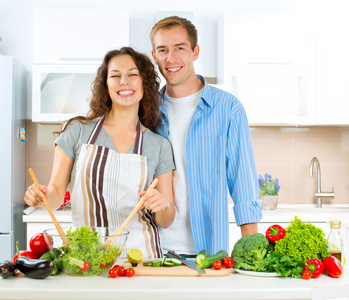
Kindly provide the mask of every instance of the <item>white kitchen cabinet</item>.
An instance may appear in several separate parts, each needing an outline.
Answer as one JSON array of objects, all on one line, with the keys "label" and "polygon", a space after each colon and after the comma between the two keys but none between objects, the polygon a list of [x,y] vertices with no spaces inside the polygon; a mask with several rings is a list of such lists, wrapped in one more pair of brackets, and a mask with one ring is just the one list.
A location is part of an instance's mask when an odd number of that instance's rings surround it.
[{"label": "white kitchen cabinet", "polygon": [[87,62],[95,61],[100,62],[107,51],[129,45],[129,14],[127,10],[111,9],[79,9],[51,8],[35,8],[34,35],[34,64],[43,64],[47,63],[52,64],[83,64]]},{"label": "white kitchen cabinet", "polygon": [[347,10],[339,10],[332,13],[328,13],[322,18],[318,20],[317,47],[317,104],[316,111],[317,115],[316,122],[319,125],[349,125],[349,119],[348,114],[349,108],[349,75],[348,71],[349,67],[349,44],[347,38],[347,30],[349,27],[349,20],[347,14]]},{"label": "white kitchen cabinet", "polygon": [[316,64],[315,47],[315,31],[312,24],[300,15],[293,13],[280,12],[276,13],[225,13],[218,27],[218,82],[224,89],[233,94],[241,101],[246,110],[250,125],[306,125],[315,123],[315,68]]}]

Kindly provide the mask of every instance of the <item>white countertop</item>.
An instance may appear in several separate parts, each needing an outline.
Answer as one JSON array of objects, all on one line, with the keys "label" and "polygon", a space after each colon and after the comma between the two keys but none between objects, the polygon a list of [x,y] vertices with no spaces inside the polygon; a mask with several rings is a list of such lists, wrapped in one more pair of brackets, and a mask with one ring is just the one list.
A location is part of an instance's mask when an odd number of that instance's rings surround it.
[{"label": "white countertop", "polygon": [[86,299],[126,299],[130,300],[135,299],[164,299],[169,300],[174,299],[178,300],[183,299],[212,299],[216,300],[221,299],[317,299],[315,300],[349,297],[349,273],[346,268],[341,278],[333,278],[323,275],[319,278],[307,280],[281,277],[257,277],[238,274],[233,271],[231,275],[220,277],[165,277],[145,276],[123,277],[112,279],[107,276],[91,277],[78,277],[68,276],[61,273],[55,276],[51,276],[43,280],[37,280],[24,277],[12,277],[8,279],[0,279],[0,299]]},{"label": "white countertop", "polygon": [[[334,206],[325,206],[322,208],[315,208],[314,206],[304,205],[278,205],[277,210],[263,210],[263,217],[260,223],[281,222],[285,222],[289,223],[294,217],[296,214],[302,221],[319,222],[327,222],[334,219],[338,219],[342,221],[342,227],[349,227],[349,205],[341,208]],[[38,222],[46,223],[47,222],[52,222],[51,217],[45,209],[41,208],[37,208],[28,215],[23,215],[23,221],[27,223]],[[63,210],[58,210],[53,212],[58,222],[68,223],[72,223],[71,212],[70,208]],[[233,223],[235,220],[233,209],[233,205],[229,203],[229,222]]]}]

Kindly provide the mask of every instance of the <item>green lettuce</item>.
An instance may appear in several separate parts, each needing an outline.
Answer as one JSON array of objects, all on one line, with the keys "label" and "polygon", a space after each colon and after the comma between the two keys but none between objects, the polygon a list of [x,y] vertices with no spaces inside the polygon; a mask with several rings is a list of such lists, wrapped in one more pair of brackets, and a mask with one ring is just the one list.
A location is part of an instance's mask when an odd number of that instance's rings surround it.
[{"label": "green lettuce", "polygon": [[322,260],[331,255],[328,251],[328,247],[324,232],[319,228],[309,222],[304,224],[296,215],[294,219],[289,226],[285,228],[286,232],[286,236],[282,239],[276,242],[275,247],[275,252],[279,252],[281,256],[284,255],[288,256],[299,262],[304,264],[310,259],[318,259]]},{"label": "green lettuce", "polygon": [[[63,254],[60,259],[60,264],[65,272],[72,275],[98,275],[106,272],[106,271],[114,262],[120,251],[116,245],[111,245],[105,250],[100,238],[100,234],[95,231],[91,231],[88,226],[84,226],[72,231],[71,227],[67,232],[69,243],[69,250],[65,245],[60,248],[63,252]],[[73,261],[79,261],[81,262],[88,261],[90,265],[89,271],[82,271],[78,264],[70,263]]]}]

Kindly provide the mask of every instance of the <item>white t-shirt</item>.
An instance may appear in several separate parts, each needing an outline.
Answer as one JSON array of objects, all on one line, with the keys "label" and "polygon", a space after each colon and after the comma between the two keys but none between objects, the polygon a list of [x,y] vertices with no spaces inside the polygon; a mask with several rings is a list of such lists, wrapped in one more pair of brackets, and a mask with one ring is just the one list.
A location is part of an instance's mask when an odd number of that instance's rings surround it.
[{"label": "white t-shirt", "polygon": [[180,254],[196,254],[196,251],[190,221],[190,207],[188,185],[186,159],[186,140],[187,134],[193,115],[201,97],[203,88],[194,94],[183,98],[174,98],[168,97],[165,92],[165,106],[167,111],[169,123],[169,139],[172,144],[176,168],[173,173],[173,178],[174,200],[176,212],[176,216],[172,225],[165,229],[159,227],[160,231],[161,241],[164,253],[170,250],[174,250]]}]

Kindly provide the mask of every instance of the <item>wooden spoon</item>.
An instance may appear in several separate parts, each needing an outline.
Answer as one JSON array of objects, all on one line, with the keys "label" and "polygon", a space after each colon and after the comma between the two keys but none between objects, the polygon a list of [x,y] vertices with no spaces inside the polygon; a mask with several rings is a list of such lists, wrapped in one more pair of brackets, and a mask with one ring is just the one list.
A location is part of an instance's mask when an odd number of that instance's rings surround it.
[{"label": "wooden spoon", "polygon": [[[68,245],[69,241],[65,236],[66,236],[65,232],[64,231],[58,222],[53,213],[44,195],[42,198],[42,199],[45,206],[50,215],[57,230],[60,235],[66,247],[69,249]],[[40,186],[36,177],[32,169],[30,168],[29,167],[29,172],[34,182],[35,186],[39,189],[40,189]]]},{"label": "wooden spoon", "polygon": [[151,185],[148,188],[145,194],[139,201],[133,210],[123,223],[117,228],[105,242],[104,247],[106,250],[108,246],[114,244],[115,242],[119,237],[125,229],[128,224],[141,207],[145,201],[144,196],[155,187],[158,182],[158,178],[155,178]]}]

